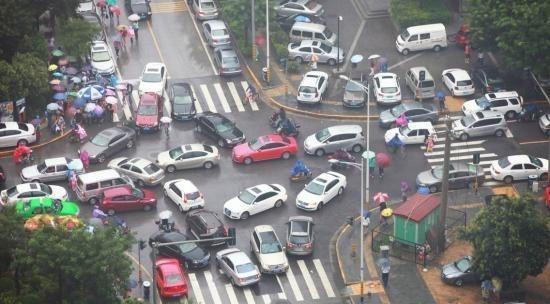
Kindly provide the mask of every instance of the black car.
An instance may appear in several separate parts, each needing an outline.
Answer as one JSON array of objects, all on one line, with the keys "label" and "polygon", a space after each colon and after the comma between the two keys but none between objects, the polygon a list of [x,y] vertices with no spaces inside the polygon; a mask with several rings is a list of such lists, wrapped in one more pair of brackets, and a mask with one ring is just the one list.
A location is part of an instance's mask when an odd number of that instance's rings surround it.
[{"label": "black car", "polygon": [[473,271],[472,266],[472,258],[469,256],[464,256],[459,259],[444,266],[443,267],[441,273],[441,279],[446,283],[458,286],[461,286],[465,283],[470,283],[477,282],[481,279],[479,275]]},{"label": "black car", "polygon": [[102,23],[100,18],[96,13],[92,12],[86,12],[80,14],[81,18],[82,18],[87,22],[97,27],[98,31],[98,33],[92,37],[92,41],[105,41],[106,43],[106,38],[105,33],[103,29]]},{"label": "black car", "polygon": [[326,25],[326,20],[325,22],[324,18],[311,15],[308,15],[296,13],[288,16],[280,16],[278,15],[276,20],[284,31],[287,32],[291,29],[295,22],[301,22],[314,23],[319,24]]},{"label": "black car", "polygon": [[143,20],[150,19],[152,14],[150,3],[152,1],[148,0],[125,0],[125,5],[127,10],[127,14],[129,15],[134,14],[138,15],[141,19],[139,20]]},{"label": "black car", "polygon": [[218,113],[208,111],[195,116],[195,129],[197,132],[205,134],[215,140],[220,147],[224,147],[231,148],[245,141],[245,137],[242,131],[236,127],[235,123]]},{"label": "black car", "polygon": [[196,114],[195,104],[194,101],[196,100],[194,96],[191,88],[188,83],[175,83],[170,85],[169,92],[169,97],[172,107],[172,115],[173,119],[180,120],[188,120],[192,119]]},{"label": "black car", "polygon": [[487,93],[496,92],[504,89],[504,81],[502,77],[496,68],[486,67],[488,68],[481,68],[475,69],[472,74],[474,82],[478,88],[479,88],[483,94]]},{"label": "black car", "polygon": [[[205,267],[209,264],[210,255],[208,251],[194,243],[183,243],[183,244],[160,246],[158,248],[159,255],[169,257],[177,258],[184,265],[185,269],[197,269]],[[159,231],[151,236],[149,240],[150,246],[153,242],[162,243],[177,242],[191,240],[188,236],[176,231],[169,232]]]},{"label": "black car", "polygon": [[[188,231],[197,239],[205,239],[227,237],[229,232],[217,214],[214,212],[206,210],[195,210],[189,212],[186,219]],[[211,242],[205,242],[201,244],[212,246],[216,246],[223,245],[227,243],[227,241],[215,241]]]}]

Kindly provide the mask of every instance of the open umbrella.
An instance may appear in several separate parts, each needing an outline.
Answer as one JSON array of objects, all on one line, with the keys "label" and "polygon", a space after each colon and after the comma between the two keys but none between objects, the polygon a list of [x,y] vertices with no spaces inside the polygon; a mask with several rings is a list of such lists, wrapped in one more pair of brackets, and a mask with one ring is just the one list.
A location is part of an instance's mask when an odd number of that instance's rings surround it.
[{"label": "open umbrella", "polygon": [[49,72],[55,71],[58,67],[57,65],[53,64],[52,64],[48,67],[48,71],[51,71]]},{"label": "open umbrella", "polygon": [[93,111],[95,115],[99,117],[100,116],[104,113],[104,109],[100,105],[96,105]]},{"label": "open umbrella", "polygon": [[49,83],[53,85],[57,85],[61,83],[61,80],[57,79],[52,79]]},{"label": "open umbrella", "polygon": [[63,74],[59,72],[55,72],[51,75],[54,77],[60,78],[63,77]]},{"label": "open umbrella", "polygon": [[101,86],[97,85],[92,85],[79,90],[78,95],[78,97],[83,98],[87,100],[96,100],[102,98],[105,91],[105,88]]},{"label": "open umbrella", "polygon": [[116,16],[120,16],[121,12],[120,7],[116,5],[114,5],[110,7],[110,11],[114,13]]},{"label": "open umbrella", "polygon": [[381,211],[381,216],[385,217],[389,217],[392,216],[393,212],[394,211],[390,208],[385,208],[385,209]]},{"label": "open umbrella", "polygon": [[118,103],[118,99],[116,97],[112,96],[107,96],[105,99],[106,102],[110,104],[116,104]]},{"label": "open umbrella", "polygon": [[84,111],[88,113],[93,112],[96,106],[96,104],[92,103],[87,103],[85,106]]},{"label": "open umbrella", "polygon": [[389,195],[387,193],[379,192],[375,194],[373,198],[376,202],[385,202],[388,198],[389,200]]},{"label": "open umbrella", "polygon": [[171,123],[172,119],[170,117],[164,116],[162,117],[161,117],[160,121],[163,123]]},{"label": "open umbrella", "polygon": [[82,82],[81,78],[74,76],[76,77],[73,77],[69,80],[72,80],[70,81],[76,84],[78,84]]},{"label": "open umbrella", "polygon": [[78,98],[78,92],[74,91],[72,91],[68,93],[68,96],[75,98]]},{"label": "open umbrella", "polygon": [[122,25],[119,25],[116,27],[117,31],[127,31],[129,27],[130,26],[126,25],[120,24]]},{"label": "open umbrella", "polygon": [[135,14],[130,14],[132,15],[128,16],[128,20],[132,22],[136,22],[140,20],[141,19],[139,15]]},{"label": "open umbrella", "polygon": [[377,54],[372,54],[374,55],[371,55],[367,58],[370,60],[377,59],[381,57],[381,56]]},{"label": "open umbrella", "polygon": [[59,93],[56,93],[51,97],[55,100],[65,100],[67,96],[68,95],[62,92],[57,92]]},{"label": "open umbrella", "polygon": [[40,125],[42,122],[41,118],[37,115],[34,119],[32,119],[30,123],[34,125],[35,127]]},{"label": "open umbrella", "polygon": [[106,0],[107,4],[111,6],[112,6],[116,5],[117,1],[115,0]]},{"label": "open umbrella", "polygon": [[376,162],[379,167],[387,167],[391,164],[391,160],[390,156],[384,153],[377,153],[376,156]]},{"label": "open umbrella", "polygon": [[77,74],[78,73],[78,69],[74,67],[68,67],[67,69],[66,67],[65,74],[70,75],[72,76]]},{"label": "open umbrella", "polygon": [[61,110],[62,108],[58,103],[54,102],[50,103],[46,106],[46,108],[49,112],[50,111],[54,111]]},{"label": "open umbrella", "polygon": [[68,58],[64,57],[62,59],[61,57],[58,61],[58,65],[62,66],[66,66],[69,62]]},{"label": "open umbrella", "polygon": [[73,101],[72,106],[78,109],[81,108],[85,107],[86,103],[86,100],[82,98],[78,98]]},{"label": "open umbrella", "polygon": [[97,6],[101,8],[106,6],[106,4],[105,0],[98,0],[96,3]]},{"label": "open umbrella", "polygon": [[52,90],[55,92],[63,92],[65,91],[65,87],[63,85],[59,84],[52,86]]},{"label": "open umbrella", "polygon": [[62,50],[56,49],[54,50],[53,50],[51,54],[52,54],[52,56],[56,57],[60,57],[64,55],[64,52]]},{"label": "open umbrella", "polygon": [[83,164],[81,160],[79,159],[74,159],[70,162],[69,162],[67,166],[69,170],[82,170],[83,168]]},{"label": "open umbrella", "polygon": [[107,88],[104,94],[106,96],[116,96],[116,92],[113,89]]}]

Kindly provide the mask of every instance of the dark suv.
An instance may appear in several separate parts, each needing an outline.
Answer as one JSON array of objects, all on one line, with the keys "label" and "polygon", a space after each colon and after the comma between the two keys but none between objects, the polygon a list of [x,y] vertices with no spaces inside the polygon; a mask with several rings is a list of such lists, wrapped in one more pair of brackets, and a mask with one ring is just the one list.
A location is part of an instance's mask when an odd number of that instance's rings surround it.
[{"label": "dark suv", "polygon": [[[218,215],[214,212],[206,210],[195,210],[188,213],[186,221],[189,232],[197,239],[203,240],[206,239],[226,237],[228,236],[228,230],[220,219]],[[226,241],[214,241],[202,243],[203,245],[212,246],[217,246],[226,244]]]},{"label": "dark suv", "polygon": [[220,147],[224,147],[231,148],[245,141],[245,137],[242,131],[236,127],[235,123],[224,116],[218,113],[208,111],[201,114],[196,115],[195,120],[195,130],[208,136],[215,140]]}]

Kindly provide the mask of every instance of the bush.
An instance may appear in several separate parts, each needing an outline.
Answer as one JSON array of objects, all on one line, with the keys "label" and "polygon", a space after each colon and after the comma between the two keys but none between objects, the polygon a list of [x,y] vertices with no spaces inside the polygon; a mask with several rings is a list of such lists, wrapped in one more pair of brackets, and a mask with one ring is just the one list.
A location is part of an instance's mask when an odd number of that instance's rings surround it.
[{"label": "bush", "polygon": [[290,74],[301,74],[301,69],[300,64],[297,63],[292,61],[287,61],[287,72]]},{"label": "bush", "polygon": [[390,14],[392,18],[398,25],[402,29],[411,26],[436,23],[450,24],[452,14],[445,6],[443,1],[439,0],[391,0],[390,5]]}]

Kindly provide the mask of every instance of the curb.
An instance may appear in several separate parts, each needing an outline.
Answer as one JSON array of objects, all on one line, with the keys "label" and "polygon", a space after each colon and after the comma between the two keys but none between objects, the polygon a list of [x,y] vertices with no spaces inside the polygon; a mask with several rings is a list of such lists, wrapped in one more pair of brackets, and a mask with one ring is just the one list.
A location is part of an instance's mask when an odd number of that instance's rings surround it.
[{"label": "curb", "polygon": [[[71,133],[72,135],[72,130],[67,132],[62,135],[55,137],[45,142],[34,145],[29,146],[34,149],[39,149],[45,146],[58,141],[67,138]],[[12,150],[0,152],[0,158],[2,158],[11,157],[15,149],[12,149]]]}]

